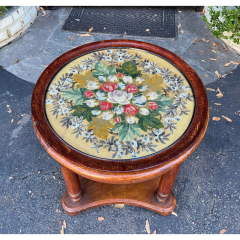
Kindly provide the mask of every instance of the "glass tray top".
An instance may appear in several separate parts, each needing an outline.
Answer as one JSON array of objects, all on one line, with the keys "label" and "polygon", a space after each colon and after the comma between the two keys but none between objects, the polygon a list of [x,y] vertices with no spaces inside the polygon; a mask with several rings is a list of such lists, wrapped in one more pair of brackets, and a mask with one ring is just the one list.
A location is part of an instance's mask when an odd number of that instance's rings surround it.
[{"label": "glass tray top", "polygon": [[58,136],[70,146],[82,152],[96,157],[115,160],[122,159],[130,159],[147,156],[163,150],[178,140],[188,128],[194,112],[194,96],[190,84],[181,72],[173,65],[161,57],[140,49],[109,48],[88,53],[73,60],[64,66],[53,78],[48,87],[45,98],[45,110],[47,118],[51,126]]}]

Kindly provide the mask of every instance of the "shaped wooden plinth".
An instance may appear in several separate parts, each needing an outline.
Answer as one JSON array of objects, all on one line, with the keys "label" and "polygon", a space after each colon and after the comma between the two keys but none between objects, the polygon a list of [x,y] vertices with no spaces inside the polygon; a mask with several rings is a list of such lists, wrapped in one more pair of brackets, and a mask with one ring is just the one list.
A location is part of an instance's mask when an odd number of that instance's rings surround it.
[{"label": "shaped wooden plinth", "polygon": [[79,202],[75,202],[71,201],[67,191],[63,195],[61,203],[63,208],[67,214],[71,215],[75,215],[81,212],[92,208],[101,206],[105,205],[118,204],[128,204],[136,206],[145,208],[159,213],[162,215],[166,216],[171,214],[176,205],[176,200],[173,194],[171,193],[169,198],[166,203],[159,203],[155,196],[159,186],[159,182],[160,178],[144,182],[132,184],[118,185],[120,184],[109,184],[98,182],[93,181],[79,176],[81,184],[81,188],[83,197]]}]

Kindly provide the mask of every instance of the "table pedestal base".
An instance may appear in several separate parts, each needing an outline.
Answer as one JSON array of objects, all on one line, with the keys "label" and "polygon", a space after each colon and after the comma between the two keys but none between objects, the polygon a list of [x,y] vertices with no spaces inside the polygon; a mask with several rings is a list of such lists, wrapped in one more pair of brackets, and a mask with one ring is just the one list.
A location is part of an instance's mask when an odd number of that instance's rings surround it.
[{"label": "table pedestal base", "polygon": [[79,176],[80,179],[83,196],[82,200],[79,202],[72,202],[69,197],[67,189],[63,196],[61,203],[64,210],[68,215],[76,215],[81,212],[92,208],[101,206],[105,205],[118,204],[128,204],[136,206],[145,208],[156,212],[162,215],[166,216],[171,214],[176,205],[176,200],[173,194],[171,192],[169,200],[165,203],[160,203],[156,201],[155,195],[159,185],[160,178],[144,182],[132,184],[118,185],[120,184],[109,184],[98,182],[93,181]]}]

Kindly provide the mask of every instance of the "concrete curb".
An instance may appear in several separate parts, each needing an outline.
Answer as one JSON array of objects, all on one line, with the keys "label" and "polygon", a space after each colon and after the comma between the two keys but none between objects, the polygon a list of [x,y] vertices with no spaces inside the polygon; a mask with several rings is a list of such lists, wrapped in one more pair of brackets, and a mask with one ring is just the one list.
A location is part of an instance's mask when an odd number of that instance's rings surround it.
[{"label": "concrete curb", "polygon": [[5,15],[0,17],[0,48],[6,45],[10,42],[17,38],[20,35],[33,23],[37,16],[37,12],[40,8],[36,6],[18,6],[16,7],[12,7],[7,11]]}]

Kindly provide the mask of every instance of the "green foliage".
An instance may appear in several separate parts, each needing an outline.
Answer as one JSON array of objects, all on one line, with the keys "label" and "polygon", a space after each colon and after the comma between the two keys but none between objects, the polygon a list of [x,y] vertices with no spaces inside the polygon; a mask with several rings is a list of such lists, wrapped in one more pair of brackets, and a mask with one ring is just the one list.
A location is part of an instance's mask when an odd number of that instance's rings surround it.
[{"label": "green foliage", "polygon": [[124,125],[119,132],[119,137],[121,141],[131,141],[134,137],[135,136],[141,137],[140,128],[139,130],[138,124],[127,124],[129,125]]},{"label": "green foliage", "polygon": [[80,88],[76,89],[66,90],[62,92],[64,98],[68,100],[75,100],[75,104],[77,105],[78,104],[83,104],[83,103],[85,99],[84,95],[84,91],[87,89],[84,88]]},{"label": "green foliage", "polygon": [[114,66],[109,67],[103,62],[97,62],[95,65],[95,71],[93,71],[93,75],[94,77],[103,76],[107,76],[112,75],[116,73],[116,67]]},{"label": "green foliage", "polygon": [[72,109],[75,110],[72,115],[75,116],[81,117],[82,115],[83,119],[87,119],[88,122],[92,121],[92,118],[93,116],[91,112],[92,109],[90,108],[86,105],[76,105],[72,106]]},{"label": "green foliage", "polygon": [[170,106],[173,102],[174,100],[175,99],[168,96],[162,95],[161,95],[155,100],[156,102],[159,106],[157,110],[162,112],[166,112],[166,107]]},{"label": "green foliage", "polygon": [[[214,35],[218,38],[228,39],[233,40],[234,43],[239,44],[240,30],[240,9],[239,7],[231,9],[226,9],[226,6],[222,6],[222,11],[218,11],[211,7],[208,8],[211,18],[210,23],[208,22],[206,17],[204,16],[203,15],[203,20],[207,23],[210,30],[212,30],[213,35]],[[233,34],[232,35],[228,37],[223,34],[226,30],[226,32],[230,32]],[[224,21],[220,21],[219,17],[223,17]]]},{"label": "green foliage", "polygon": [[130,77],[135,78],[141,75],[141,71],[139,70],[137,70],[137,66],[132,62],[130,61],[125,62],[122,66],[122,69],[117,69],[117,72],[121,72],[127,75],[128,76],[132,76]]},{"label": "green foliage", "polygon": [[0,15],[5,15],[4,11],[8,10],[7,9],[7,7],[5,6],[0,6]]}]

